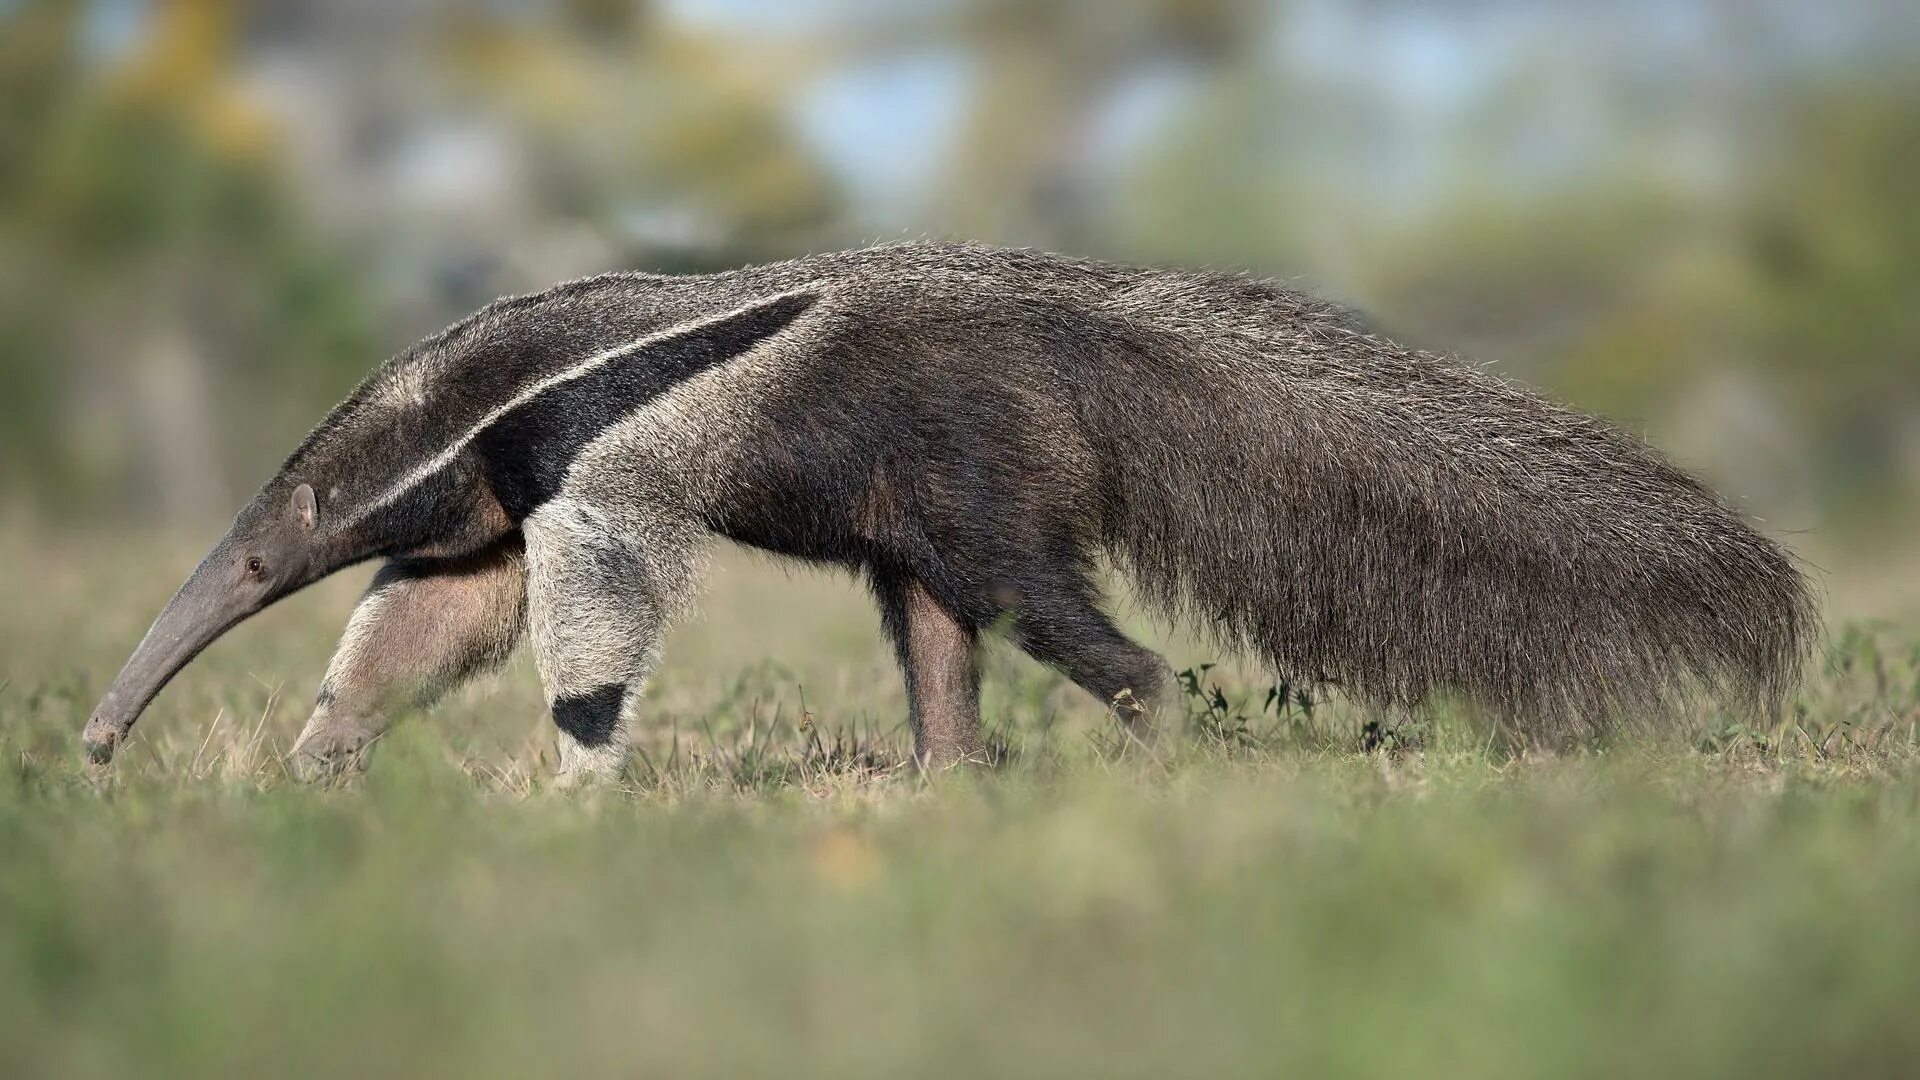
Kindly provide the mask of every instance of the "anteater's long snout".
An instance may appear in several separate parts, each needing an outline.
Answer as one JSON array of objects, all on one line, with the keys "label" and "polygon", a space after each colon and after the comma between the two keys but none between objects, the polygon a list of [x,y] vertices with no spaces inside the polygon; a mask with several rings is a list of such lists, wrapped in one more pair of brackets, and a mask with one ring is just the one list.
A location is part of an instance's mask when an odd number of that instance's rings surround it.
[{"label": "anteater's long snout", "polygon": [[82,735],[88,758],[98,764],[108,763],[136,720],[159,692],[182,668],[223,633],[258,609],[259,605],[217,579],[209,562],[201,565],[164,608],[93,711]]}]

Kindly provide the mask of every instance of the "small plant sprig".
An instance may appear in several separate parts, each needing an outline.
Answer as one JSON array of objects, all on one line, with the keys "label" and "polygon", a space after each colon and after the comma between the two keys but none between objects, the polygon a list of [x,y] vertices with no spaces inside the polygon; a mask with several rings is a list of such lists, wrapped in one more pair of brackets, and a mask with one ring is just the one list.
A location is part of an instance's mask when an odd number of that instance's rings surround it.
[{"label": "small plant sprig", "polygon": [[1176,673],[1188,710],[1188,717],[1194,732],[1210,743],[1231,748],[1251,748],[1264,745],[1268,741],[1253,725],[1269,716],[1275,724],[1305,725],[1311,722],[1316,701],[1310,690],[1283,679],[1270,684],[1258,711],[1250,711],[1251,699],[1232,703],[1218,682],[1208,680],[1208,674],[1217,666],[1213,663],[1202,663]]}]

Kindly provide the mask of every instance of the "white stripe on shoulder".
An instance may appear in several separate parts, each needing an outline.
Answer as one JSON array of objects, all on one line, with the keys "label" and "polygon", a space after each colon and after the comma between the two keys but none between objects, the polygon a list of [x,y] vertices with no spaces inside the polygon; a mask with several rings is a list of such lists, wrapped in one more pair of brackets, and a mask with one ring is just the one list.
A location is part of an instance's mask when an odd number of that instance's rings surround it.
[{"label": "white stripe on shoulder", "polygon": [[338,528],[349,527],[392,504],[409,491],[448,465],[484,431],[510,412],[553,388],[578,379],[613,361],[675,338],[693,334],[753,311],[806,293],[805,288],[775,294],[714,316],[678,324],[593,355],[570,368],[531,383],[505,403],[493,409],[433,457],[405,473],[392,484],[341,522]]}]

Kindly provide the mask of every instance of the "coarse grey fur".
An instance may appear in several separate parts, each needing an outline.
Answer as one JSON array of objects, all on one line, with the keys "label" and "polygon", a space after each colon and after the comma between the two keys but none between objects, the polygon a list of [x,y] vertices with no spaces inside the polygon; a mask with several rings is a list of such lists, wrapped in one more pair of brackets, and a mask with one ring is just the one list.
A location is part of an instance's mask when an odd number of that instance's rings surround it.
[{"label": "coarse grey fur", "polygon": [[[1004,618],[1016,642],[1124,713],[1151,711],[1167,689],[1165,662],[1121,635],[1101,609],[1094,566],[1109,555],[1153,605],[1259,657],[1289,681],[1333,684],[1365,703],[1408,709],[1443,693],[1480,703],[1523,735],[1563,739],[1628,718],[1665,716],[1693,690],[1769,710],[1790,690],[1818,620],[1795,562],[1706,488],[1628,433],[1455,360],[1392,343],[1325,302],[1246,276],[1127,267],[967,244],[903,243],[691,278],[613,273],[498,302],[383,365],[308,437],[169,606],[88,727],[89,745],[104,759],[163,681],[219,630],[313,579],[370,556],[392,559],[355,617],[300,749],[332,762],[377,734],[396,685],[421,700],[502,656],[527,628],[574,776],[618,770],[637,701],[669,620],[688,608],[711,536],[857,572],[869,580],[908,677],[919,755],[943,763],[979,749],[977,633]],[[268,570],[239,606],[206,597],[249,575],[269,548]]]}]

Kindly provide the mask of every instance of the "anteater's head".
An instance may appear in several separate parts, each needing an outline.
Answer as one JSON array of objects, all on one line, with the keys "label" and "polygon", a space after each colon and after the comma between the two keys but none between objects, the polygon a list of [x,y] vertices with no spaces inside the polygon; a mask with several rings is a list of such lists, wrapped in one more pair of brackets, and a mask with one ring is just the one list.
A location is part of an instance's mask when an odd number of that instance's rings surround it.
[{"label": "anteater's head", "polygon": [[347,566],[375,557],[463,553],[493,541],[512,528],[470,451],[461,446],[433,453],[445,440],[432,426],[355,399],[335,412],[244,509],[171,598],[92,713],[83,735],[88,755],[95,763],[107,763],[139,715],[175,674],[227,630],[280,599]]},{"label": "anteater's head", "polygon": [[318,542],[319,509],[313,486],[303,482],[275,493],[271,487],[240,513],[230,531],[216,544],[171,599],[93,713],[84,734],[88,755],[97,762],[106,762],[133,721],[173,675],[222,633],[271,603],[334,569],[329,552]]}]

